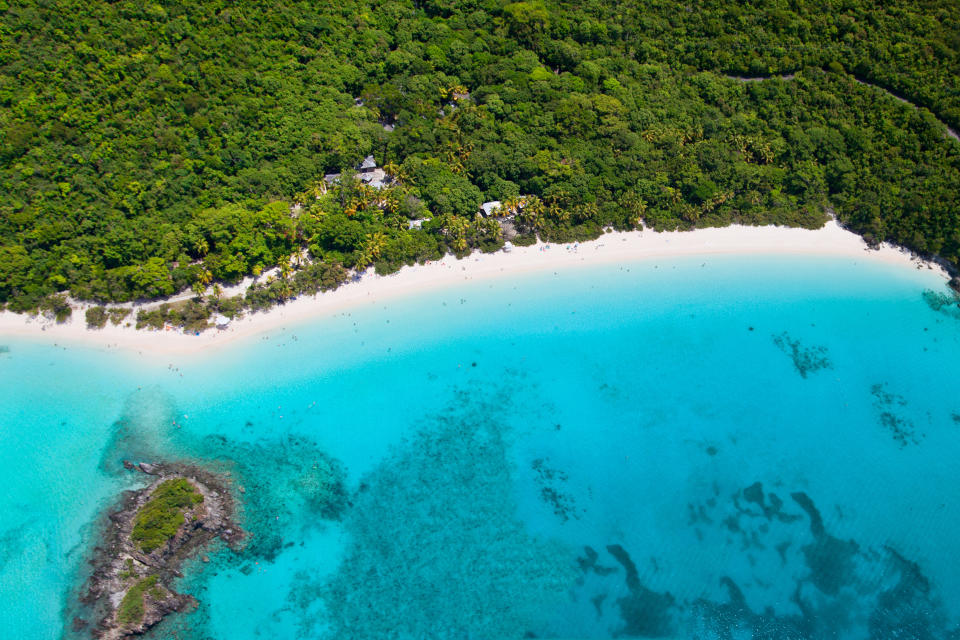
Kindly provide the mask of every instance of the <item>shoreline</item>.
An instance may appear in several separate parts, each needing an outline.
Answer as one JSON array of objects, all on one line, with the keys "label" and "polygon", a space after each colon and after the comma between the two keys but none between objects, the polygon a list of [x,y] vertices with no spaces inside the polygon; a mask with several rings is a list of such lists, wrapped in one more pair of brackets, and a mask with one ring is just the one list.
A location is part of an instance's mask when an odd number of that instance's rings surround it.
[{"label": "shoreline", "polygon": [[657,232],[650,230],[608,233],[593,241],[562,244],[544,243],[488,254],[475,252],[460,260],[451,255],[423,265],[407,266],[392,275],[378,276],[370,270],[358,280],[346,283],[336,290],[298,298],[285,304],[232,321],[227,329],[209,329],[199,335],[186,334],[177,329],[154,331],[109,324],[101,329],[87,329],[83,309],[75,309],[69,320],[61,324],[45,318],[6,311],[0,312],[0,338],[22,338],[156,354],[191,354],[223,346],[314,318],[327,317],[351,308],[454,286],[465,281],[486,280],[551,269],[642,261],[650,259],[700,255],[799,255],[861,258],[936,272],[947,283],[951,277],[941,265],[918,257],[904,249],[885,244],[878,249],[870,249],[860,236],[844,229],[832,220],[816,231],[789,227],[736,225],[687,231]]}]

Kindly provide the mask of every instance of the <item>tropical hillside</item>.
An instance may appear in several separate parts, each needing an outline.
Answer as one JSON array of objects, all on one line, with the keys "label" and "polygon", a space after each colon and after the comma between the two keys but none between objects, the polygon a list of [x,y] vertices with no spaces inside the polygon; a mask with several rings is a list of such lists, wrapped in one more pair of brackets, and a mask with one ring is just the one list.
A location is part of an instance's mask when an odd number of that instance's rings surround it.
[{"label": "tropical hillside", "polygon": [[[208,297],[208,306],[226,312],[271,304],[302,292],[338,286],[349,269],[373,266],[382,273],[444,254],[498,249],[507,237],[516,244],[594,238],[608,228],[684,229],[739,223],[819,227],[831,213],[871,242],[890,241],[960,265],[960,143],[946,129],[960,127],[960,17],[952,0],[906,1],[885,6],[861,0],[673,3],[412,0],[137,2],[0,1],[0,304],[11,310],[63,309],[64,295],[104,303],[168,296],[185,290],[208,295],[214,286],[280,267],[273,279],[238,302]],[[375,181],[360,164],[368,155],[383,168]],[[479,217],[481,202],[501,201],[501,207]]]}]

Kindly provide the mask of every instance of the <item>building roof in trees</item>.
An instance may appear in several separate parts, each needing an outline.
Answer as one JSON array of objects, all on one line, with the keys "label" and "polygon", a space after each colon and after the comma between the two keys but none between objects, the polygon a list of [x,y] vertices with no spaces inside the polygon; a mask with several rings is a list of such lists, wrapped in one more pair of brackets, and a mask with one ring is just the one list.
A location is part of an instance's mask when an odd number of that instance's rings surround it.
[{"label": "building roof in trees", "polygon": [[485,202],[480,205],[482,211],[484,216],[489,216],[501,208],[501,201],[488,201],[490,202]]},{"label": "building roof in trees", "polygon": [[361,181],[376,189],[380,189],[387,185],[389,178],[384,170],[380,168],[376,168],[360,174],[357,176]]}]

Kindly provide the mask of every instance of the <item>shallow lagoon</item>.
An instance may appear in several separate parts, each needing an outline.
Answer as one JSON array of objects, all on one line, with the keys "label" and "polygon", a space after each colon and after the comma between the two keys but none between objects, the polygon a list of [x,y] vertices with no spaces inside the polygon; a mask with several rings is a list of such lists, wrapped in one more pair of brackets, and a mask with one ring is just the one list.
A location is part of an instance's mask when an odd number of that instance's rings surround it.
[{"label": "shallow lagoon", "polygon": [[955,637],[960,619],[960,502],[955,498],[960,455],[960,316],[929,307],[921,292],[943,284],[927,271],[833,258],[718,257],[658,260],[482,282],[351,311],[226,347],[221,353],[162,357],[15,341],[0,358],[0,438],[5,456],[0,507],[0,625],[14,637],[57,638],[77,610],[67,604],[87,554],[98,512],[139,479],[122,470],[121,459],[198,458],[232,471],[240,481],[253,540],[246,554],[215,551],[209,564],[196,562],[180,586],[202,601],[196,613],[166,620],[153,637],[265,638],[578,637],[826,638]]}]

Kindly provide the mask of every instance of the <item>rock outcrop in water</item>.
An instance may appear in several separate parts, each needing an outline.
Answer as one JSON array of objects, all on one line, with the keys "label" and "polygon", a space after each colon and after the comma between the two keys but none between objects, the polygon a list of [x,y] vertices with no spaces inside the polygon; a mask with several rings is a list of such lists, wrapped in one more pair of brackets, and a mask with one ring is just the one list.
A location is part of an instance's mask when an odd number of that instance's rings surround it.
[{"label": "rock outcrop in water", "polygon": [[[218,537],[234,550],[238,550],[246,534],[234,521],[234,498],[225,479],[199,468],[177,464],[125,464],[125,468],[149,475],[154,481],[143,489],[125,492],[118,510],[109,514],[92,562],[93,572],[81,600],[98,622],[90,628],[92,637],[113,640],[141,635],[171,613],[192,609],[197,603],[191,596],[177,593],[170,586],[173,579],[180,576],[180,567],[187,558]],[[89,625],[85,620],[74,619],[74,631]]]}]

